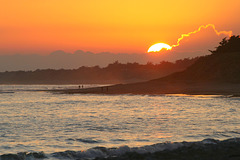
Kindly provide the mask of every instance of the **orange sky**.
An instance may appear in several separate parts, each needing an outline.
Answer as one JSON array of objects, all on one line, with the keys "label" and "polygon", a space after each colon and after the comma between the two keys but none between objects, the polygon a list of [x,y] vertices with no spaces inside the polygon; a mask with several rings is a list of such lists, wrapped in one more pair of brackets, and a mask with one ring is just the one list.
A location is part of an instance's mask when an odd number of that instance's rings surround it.
[{"label": "orange sky", "polygon": [[[240,0],[206,0],[196,1],[182,0],[180,1],[172,0],[85,0],[0,0],[0,54],[13,54],[17,53],[24,54],[29,53],[48,54],[53,51],[58,50],[63,50],[67,52],[73,52],[79,49],[86,51],[99,52],[128,53],[145,53],[150,45],[155,43],[162,42],[172,45],[176,43],[181,34],[190,32],[196,30],[199,26],[211,23],[215,25],[218,31],[226,30],[231,31],[236,35],[240,34],[240,23],[239,19],[240,11],[239,9],[240,5]],[[201,47],[206,47],[201,41],[205,40],[203,35],[209,35],[213,33],[209,31],[200,35],[188,43],[186,48],[182,47],[182,51],[187,50],[189,46],[201,45]],[[212,43],[210,38],[207,44]]]}]

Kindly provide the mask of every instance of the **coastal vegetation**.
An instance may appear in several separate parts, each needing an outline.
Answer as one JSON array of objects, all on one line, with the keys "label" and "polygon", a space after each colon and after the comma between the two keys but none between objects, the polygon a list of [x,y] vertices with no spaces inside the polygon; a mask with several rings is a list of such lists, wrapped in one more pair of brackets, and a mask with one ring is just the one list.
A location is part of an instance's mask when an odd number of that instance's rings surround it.
[{"label": "coastal vegetation", "polygon": [[197,82],[221,82],[236,83],[240,83],[240,37],[238,36],[232,36],[228,39],[224,38],[219,44],[219,45],[214,52],[213,50],[211,55],[204,56],[199,58],[195,63],[182,72],[175,73],[162,79],[170,81],[181,81],[190,82],[188,81]]},{"label": "coastal vegetation", "polygon": [[[139,83],[121,84],[110,86],[104,91],[103,89],[95,88],[79,90],[66,90],[60,92],[67,93],[85,93],[126,94],[214,94],[240,96],[240,49],[239,36],[231,36],[228,40],[224,39],[216,49],[211,55],[204,56],[197,59],[196,62],[188,67],[184,71],[176,72],[167,76]],[[227,50],[223,48],[231,48]],[[230,49],[233,47],[235,49]]]},{"label": "coastal vegetation", "polygon": [[116,61],[110,64],[106,67],[93,66],[93,67],[82,66],[77,69],[62,69],[58,70],[50,69],[40,70],[40,69],[33,71],[20,71],[4,72],[0,73],[0,84],[95,84],[108,84],[119,83],[136,82],[149,80],[165,76],[175,72],[184,70],[189,66],[193,64],[199,57],[190,59],[189,58],[178,60],[175,63],[171,62],[163,61],[157,64],[154,64],[150,62],[146,64],[132,63],[123,64]]},{"label": "coastal vegetation", "polygon": [[220,82],[227,83],[240,83],[240,37],[239,36],[232,36],[229,38],[224,38],[214,50],[210,51],[212,54],[205,56],[193,58],[192,59],[188,58],[171,62],[163,61],[158,64],[148,63],[147,64],[131,63],[123,64],[116,61],[110,64],[106,67],[93,66],[93,67],[82,66],[77,69],[62,69],[58,70],[50,69],[30,71],[22,71],[4,72],[0,73],[0,84],[108,84],[131,83],[149,81],[149,83],[162,82],[185,82],[198,83],[207,82],[216,83]]}]

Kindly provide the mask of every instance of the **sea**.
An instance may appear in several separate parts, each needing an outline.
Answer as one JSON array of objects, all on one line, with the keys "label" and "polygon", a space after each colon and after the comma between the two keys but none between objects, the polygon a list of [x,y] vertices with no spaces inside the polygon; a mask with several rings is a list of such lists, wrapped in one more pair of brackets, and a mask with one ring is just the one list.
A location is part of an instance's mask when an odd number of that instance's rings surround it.
[{"label": "sea", "polygon": [[[62,94],[49,92],[53,89],[69,89],[78,88],[78,85],[0,85],[0,160],[17,158],[21,159],[46,159],[50,160],[67,159],[93,159],[97,157],[119,156],[131,151],[142,153],[152,152],[176,148],[185,144],[194,142],[205,143],[210,143],[232,139],[238,139],[240,136],[240,97],[236,97],[220,95],[193,95],[175,94],[153,95],[133,95],[79,94]],[[84,85],[84,87],[95,87],[100,85]]]}]

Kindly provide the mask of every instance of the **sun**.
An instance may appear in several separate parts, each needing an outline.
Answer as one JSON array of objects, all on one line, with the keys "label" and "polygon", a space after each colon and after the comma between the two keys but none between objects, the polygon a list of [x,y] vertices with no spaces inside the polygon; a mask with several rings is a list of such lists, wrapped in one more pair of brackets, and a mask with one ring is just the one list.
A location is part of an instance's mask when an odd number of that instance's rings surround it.
[{"label": "sun", "polygon": [[171,46],[165,43],[157,43],[153,45],[148,49],[147,53],[148,51],[148,53],[151,52],[160,52],[163,48],[167,50],[171,50],[173,48]]}]

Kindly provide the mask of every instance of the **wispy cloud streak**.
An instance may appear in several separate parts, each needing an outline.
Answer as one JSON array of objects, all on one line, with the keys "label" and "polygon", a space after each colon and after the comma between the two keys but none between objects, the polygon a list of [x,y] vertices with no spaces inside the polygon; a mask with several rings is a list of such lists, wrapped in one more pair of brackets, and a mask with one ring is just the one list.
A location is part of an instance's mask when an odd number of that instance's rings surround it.
[{"label": "wispy cloud streak", "polygon": [[192,32],[190,32],[186,34],[182,34],[180,38],[178,38],[177,44],[170,46],[172,47],[176,47],[180,45],[180,41],[184,39],[185,37],[189,37],[191,35],[201,31],[203,29],[205,29],[209,27],[212,27],[215,33],[219,36],[223,34],[229,37],[232,35],[232,31],[220,31],[216,30],[216,28],[214,24],[209,24],[205,25],[202,25],[196,30]]}]

